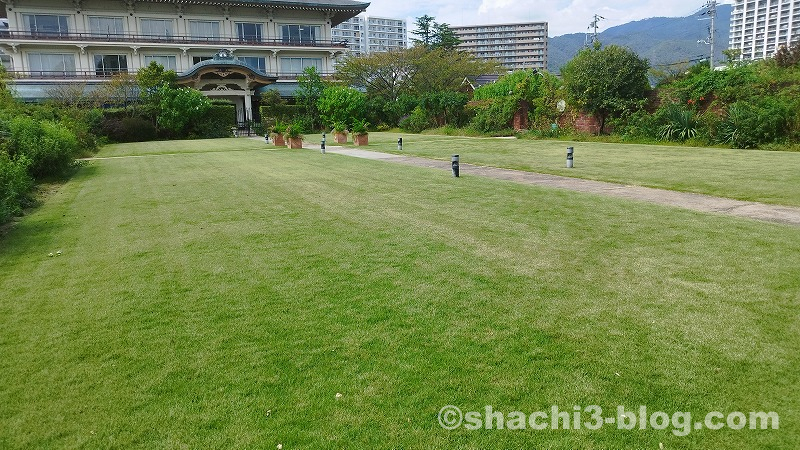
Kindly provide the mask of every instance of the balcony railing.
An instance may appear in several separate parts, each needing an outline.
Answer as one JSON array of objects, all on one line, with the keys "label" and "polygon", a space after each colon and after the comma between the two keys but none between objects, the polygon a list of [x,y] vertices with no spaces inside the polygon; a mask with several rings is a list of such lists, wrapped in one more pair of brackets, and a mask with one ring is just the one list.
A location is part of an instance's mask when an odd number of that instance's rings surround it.
[{"label": "balcony railing", "polygon": [[[6,73],[9,78],[19,80],[29,79],[32,80],[69,80],[73,81],[84,80],[97,80],[108,79],[115,75],[122,74],[135,75],[137,71],[113,70],[100,70],[80,71],[76,70],[72,71],[56,70],[58,71],[7,71]],[[273,76],[281,80],[296,80],[304,73],[300,72],[278,72],[267,75]],[[333,78],[334,72],[318,72],[323,79]]]},{"label": "balcony railing", "polygon": [[124,33],[118,34],[92,33],[37,32],[4,31],[2,37],[9,40],[31,40],[77,42],[108,42],[133,44],[138,43],[147,43],[203,45],[218,45],[222,46],[239,45],[273,47],[281,46],[298,47],[324,47],[347,48],[347,42],[340,40],[323,40],[319,39],[307,40],[285,38],[281,39],[259,39],[232,37],[202,37],[183,35],[166,36],[162,35],[151,35]]}]

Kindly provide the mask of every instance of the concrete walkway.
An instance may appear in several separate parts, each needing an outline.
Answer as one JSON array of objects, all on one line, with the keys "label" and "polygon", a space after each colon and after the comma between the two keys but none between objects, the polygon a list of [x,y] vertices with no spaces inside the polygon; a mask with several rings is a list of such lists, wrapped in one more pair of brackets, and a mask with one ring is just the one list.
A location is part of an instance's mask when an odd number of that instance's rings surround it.
[{"label": "concrete walkway", "polygon": [[[708,213],[717,213],[771,222],[800,226],[800,208],[736,200],[699,194],[589,180],[544,174],[460,163],[460,171],[462,175],[474,175],[529,184],[641,201],[683,208]],[[327,145],[326,152],[348,156],[451,171],[450,161],[440,161],[420,157],[400,155]],[[319,151],[319,145],[307,144],[306,148]]]}]

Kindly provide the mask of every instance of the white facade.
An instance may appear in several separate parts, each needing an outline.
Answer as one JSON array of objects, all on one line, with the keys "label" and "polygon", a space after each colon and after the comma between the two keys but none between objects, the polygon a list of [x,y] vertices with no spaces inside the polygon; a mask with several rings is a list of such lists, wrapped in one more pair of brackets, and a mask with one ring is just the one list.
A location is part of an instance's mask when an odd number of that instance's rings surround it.
[{"label": "white facade", "polygon": [[548,22],[533,22],[532,23],[498,24],[467,26],[451,26],[452,30],[461,41],[458,48],[471,54],[480,59],[496,61],[504,67],[511,70],[536,68],[543,70],[547,68],[548,42]]},{"label": "white facade", "polygon": [[356,16],[345,21],[331,29],[333,39],[346,42],[349,52],[358,55],[366,54],[366,39],[367,31],[365,18],[362,16]]},{"label": "white facade", "polygon": [[407,47],[407,25],[405,20],[390,18],[368,16],[370,17],[358,16],[345,21],[332,29],[332,39],[347,42],[348,48],[351,53],[358,55],[370,53],[403,49]]},{"label": "white facade", "polygon": [[800,40],[800,0],[735,0],[731,21],[729,45],[729,49],[738,49],[741,53],[741,60],[755,60],[771,57],[780,47]]},{"label": "white facade", "polygon": [[[250,120],[253,116],[245,107],[256,89],[270,83],[293,82],[305,67],[314,67],[322,74],[333,73],[335,58],[345,52],[347,47],[331,38],[331,28],[365,10],[369,4],[345,0],[0,0],[8,20],[8,31],[0,30],[0,55],[19,92],[33,92],[33,87],[51,83],[78,82],[89,84],[102,82],[117,73],[133,73],[153,61],[188,77],[186,81],[209,95],[235,97],[241,106],[240,118]],[[231,58],[220,59],[218,68],[208,62],[221,53]],[[207,80],[215,69],[217,75],[216,86]],[[231,67],[237,75],[229,77]]]}]

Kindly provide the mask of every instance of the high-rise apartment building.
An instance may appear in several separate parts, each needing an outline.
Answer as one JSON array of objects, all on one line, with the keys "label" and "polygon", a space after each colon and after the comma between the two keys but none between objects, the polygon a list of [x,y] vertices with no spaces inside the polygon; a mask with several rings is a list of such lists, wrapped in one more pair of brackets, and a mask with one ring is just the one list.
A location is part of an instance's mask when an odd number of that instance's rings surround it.
[{"label": "high-rise apartment building", "polygon": [[735,0],[731,21],[729,45],[729,49],[738,49],[741,53],[741,60],[755,60],[770,57],[776,52],[781,45],[786,45],[800,40],[800,0]]},{"label": "high-rise apartment building", "polygon": [[381,17],[371,17],[357,16],[345,21],[332,29],[332,38],[346,42],[351,53],[359,55],[369,53],[402,49],[407,47],[407,26],[405,20]]},{"label": "high-rise apartment building", "polygon": [[500,24],[465,26],[452,26],[451,29],[462,42],[457,48],[468,52],[480,59],[496,61],[509,70],[524,69],[546,69],[547,65],[548,43],[548,22],[534,22],[532,23]]}]

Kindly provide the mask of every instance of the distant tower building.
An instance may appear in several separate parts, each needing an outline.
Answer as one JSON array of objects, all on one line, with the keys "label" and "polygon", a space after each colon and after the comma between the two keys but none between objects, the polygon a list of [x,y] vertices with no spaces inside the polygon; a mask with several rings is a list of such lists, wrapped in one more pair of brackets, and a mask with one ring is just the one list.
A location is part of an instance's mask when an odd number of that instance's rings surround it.
[{"label": "distant tower building", "polygon": [[356,16],[331,29],[333,39],[347,42],[350,52],[359,55],[370,53],[402,49],[407,47],[407,26],[405,20],[381,17],[363,16]]},{"label": "distant tower building", "polygon": [[360,55],[366,53],[366,22],[364,16],[357,16],[343,22],[330,30],[334,41],[342,41],[346,42],[350,53]]},{"label": "distant tower building", "polygon": [[496,61],[509,70],[524,69],[546,69],[548,56],[548,22],[533,22],[531,23],[501,24],[466,26],[452,26],[451,28],[461,42],[458,48],[471,54],[480,59]]},{"label": "distant tower building", "polygon": [[800,40],[800,0],[735,0],[731,20],[729,48],[741,50],[741,60],[755,60],[771,57],[781,45],[786,45]]}]

